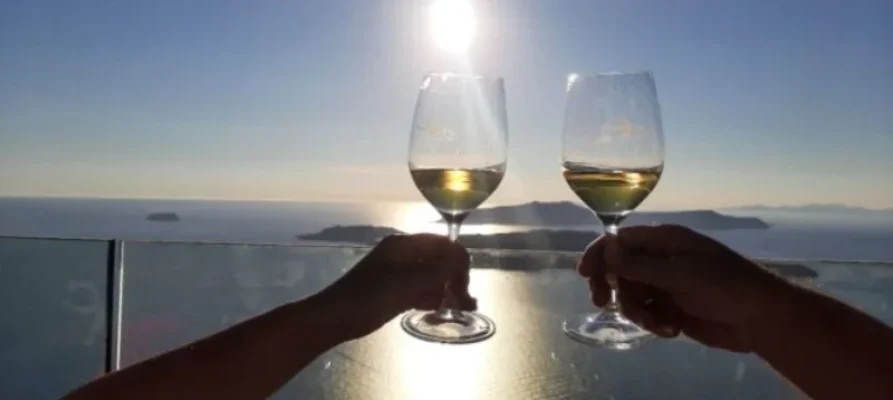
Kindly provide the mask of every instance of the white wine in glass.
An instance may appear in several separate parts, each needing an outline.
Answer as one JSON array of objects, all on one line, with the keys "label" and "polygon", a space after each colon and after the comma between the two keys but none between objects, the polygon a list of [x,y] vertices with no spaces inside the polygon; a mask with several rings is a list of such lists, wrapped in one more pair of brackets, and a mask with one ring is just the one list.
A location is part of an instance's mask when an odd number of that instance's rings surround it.
[{"label": "white wine in glass", "polygon": [[656,186],[662,173],[662,167],[638,169],[624,169],[616,170],[593,167],[566,162],[564,166],[563,177],[574,193],[582,200],[584,204],[599,215],[623,217],[641,204]]},{"label": "white wine in glass", "polygon": [[414,183],[429,203],[433,206],[442,214],[446,214],[452,217],[466,215],[475,209],[481,204],[496,190],[504,175],[504,165],[487,168],[471,169],[423,168],[411,169],[411,173]]},{"label": "white wine in glass", "polygon": [[[461,223],[497,189],[505,172],[507,152],[507,128],[503,79],[459,74],[442,73],[426,75],[421,86],[413,119],[409,155],[409,168],[413,181],[424,197],[441,215],[447,224],[449,238],[454,241],[458,239]],[[438,311],[412,311],[403,316],[401,323],[405,331],[420,339],[444,343],[472,343],[487,339],[495,333],[495,322],[482,314],[454,309],[455,302],[447,286],[444,291],[444,299]]]},{"label": "white wine in glass", "polygon": [[[591,76],[569,75],[567,87],[567,101],[564,120],[562,165],[564,178],[574,193],[604,223],[606,235],[616,235],[623,219],[645,200],[656,186],[662,174],[664,162],[664,144],[660,110],[652,74],[648,72],[604,73]],[[608,276],[612,288],[610,302],[600,312],[575,317],[564,322],[563,328],[566,334],[573,339],[589,345],[620,350],[631,349],[654,336],[621,315],[613,277]]]}]

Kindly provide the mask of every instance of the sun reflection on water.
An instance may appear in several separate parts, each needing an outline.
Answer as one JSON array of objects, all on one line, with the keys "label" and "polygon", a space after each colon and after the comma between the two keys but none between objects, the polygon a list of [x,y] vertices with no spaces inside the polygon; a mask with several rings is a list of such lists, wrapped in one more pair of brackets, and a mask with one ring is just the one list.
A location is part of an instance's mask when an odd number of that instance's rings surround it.
[{"label": "sun reflection on water", "polygon": [[[447,232],[447,228],[445,224],[438,221],[442,218],[431,205],[423,202],[408,202],[401,203],[394,210],[390,218],[394,223],[393,227],[401,231],[412,234],[421,233],[429,233],[445,235]],[[501,233],[515,232],[528,229],[527,227],[520,227],[496,224],[464,224],[461,229],[462,235],[489,235]]]},{"label": "sun reflection on water", "polygon": [[[514,368],[499,361],[506,361],[495,356],[500,343],[492,340],[474,344],[458,345],[450,345],[431,343],[415,339],[400,331],[394,343],[394,361],[400,363],[393,368],[399,373],[404,398],[415,399],[453,400],[458,399],[491,399],[493,386],[497,386],[495,380],[504,378],[507,371]],[[499,310],[486,306],[500,296],[512,297],[499,288],[499,280],[484,271],[473,273],[472,281],[469,290],[480,299],[483,313],[498,316]]]},{"label": "sun reflection on water", "polygon": [[401,343],[400,369],[405,398],[414,399],[467,399],[471,400],[485,398],[479,389],[484,377],[482,369],[486,361],[481,346],[472,345],[454,346],[434,344],[416,340],[409,340]]},{"label": "sun reflection on water", "polygon": [[332,367],[338,370],[327,383],[337,385],[337,398],[389,399],[476,400],[545,399],[549,393],[570,393],[566,371],[557,367],[558,362],[548,359],[553,339],[543,333],[543,327],[533,327],[529,325],[531,318],[539,322],[543,319],[536,307],[530,308],[534,301],[531,290],[537,290],[525,276],[492,269],[474,269],[471,277],[470,292],[478,298],[481,312],[493,318],[497,325],[497,334],[488,340],[474,344],[450,345],[426,342],[412,337],[401,329],[398,317],[374,334],[342,348],[343,355],[335,358]]}]

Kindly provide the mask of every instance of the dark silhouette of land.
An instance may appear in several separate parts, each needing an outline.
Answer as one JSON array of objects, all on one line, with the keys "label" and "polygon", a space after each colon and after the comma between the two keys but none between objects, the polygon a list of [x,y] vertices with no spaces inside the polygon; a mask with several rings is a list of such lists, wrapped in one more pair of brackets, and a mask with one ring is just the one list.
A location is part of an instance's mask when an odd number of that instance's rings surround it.
[{"label": "dark silhouette of land", "polygon": [[[479,248],[517,250],[567,251],[577,252],[581,250],[598,237],[601,233],[590,231],[560,230],[539,229],[530,231],[483,235],[461,235],[460,240],[467,248]],[[307,240],[373,245],[386,236],[394,234],[404,234],[404,232],[388,227],[356,225],[354,226],[338,226],[330,227],[316,233],[296,235],[296,239]]]},{"label": "dark silhouette of land", "polygon": [[742,211],[778,211],[795,212],[824,213],[840,215],[843,214],[852,214],[869,215],[884,216],[888,217],[893,216],[893,208],[869,208],[845,205],[841,204],[808,204],[788,206],[772,206],[757,204],[730,208],[731,210]]},{"label": "dark silhouette of land", "polygon": [[[501,269],[518,270],[533,270],[554,268],[571,269],[575,267],[581,251],[599,235],[597,232],[585,231],[539,229],[533,231],[487,235],[464,235],[460,237],[461,243],[470,249],[475,260],[475,265]],[[388,235],[405,233],[394,228],[373,226],[334,226],[312,234],[296,235],[298,239],[352,244],[373,245]],[[801,264],[779,262],[767,263],[763,262],[764,266],[786,277],[807,278],[817,277],[819,273]],[[488,251],[474,251],[474,249],[488,249]]]},{"label": "dark silhouette of land", "polygon": [[180,220],[179,216],[173,212],[158,212],[156,213],[151,213],[145,218],[147,221],[158,222],[176,222]]},{"label": "dark silhouette of land", "polygon": [[326,228],[319,232],[311,234],[300,234],[295,236],[296,239],[305,240],[312,240],[334,242],[342,242],[371,245],[376,243],[386,236],[405,233],[393,228],[376,226],[360,225],[345,226],[337,225],[332,227]]},{"label": "dark silhouette of land", "polygon": [[[557,226],[566,227],[600,225],[599,221],[589,209],[571,202],[534,202],[516,205],[480,209],[471,214],[465,223],[472,224],[493,224],[535,226],[542,227]],[[624,221],[627,225],[675,224],[684,225],[695,229],[714,230],[753,229],[765,229],[770,226],[756,217],[737,217],[726,215],[710,210],[694,210],[690,211],[654,212],[634,212]]]}]

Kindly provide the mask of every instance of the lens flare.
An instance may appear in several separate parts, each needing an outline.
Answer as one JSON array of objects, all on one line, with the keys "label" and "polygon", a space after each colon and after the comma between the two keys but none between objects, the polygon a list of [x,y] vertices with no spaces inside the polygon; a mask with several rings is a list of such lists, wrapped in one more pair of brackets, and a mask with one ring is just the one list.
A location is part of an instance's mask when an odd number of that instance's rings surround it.
[{"label": "lens flare", "polygon": [[477,24],[474,10],[467,0],[438,0],[429,9],[432,39],[437,47],[446,52],[457,55],[465,53],[469,47],[475,35]]}]

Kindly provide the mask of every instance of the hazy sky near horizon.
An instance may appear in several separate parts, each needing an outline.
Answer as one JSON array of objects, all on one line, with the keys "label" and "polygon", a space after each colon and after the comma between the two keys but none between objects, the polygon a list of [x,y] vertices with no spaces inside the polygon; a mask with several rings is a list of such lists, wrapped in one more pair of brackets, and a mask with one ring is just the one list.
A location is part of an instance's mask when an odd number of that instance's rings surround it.
[{"label": "hazy sky near horizon", "polygon": [[667,151],[664,179],[642,208],[694,208],[755,204],[841,203],[869,207],[893,207],[893,3],[888,0],[819,1],[509,0],[471,0],[478,22],[476,39],[463,61],[432,45],[427,11],[431,1],[393,0],[161,1],[58,1],[10,0],[0,3],[0,195],[319,200],[420,200],[406,169],[408,137],[416,93],[423,74],[471,65],[476,73],[500,75],[506,79],[510,143],[508,174],[493,203],[569,199],[573,196],[560,177],[559,156],[566,73],[646,69],[654,71],[662,108]]}]

